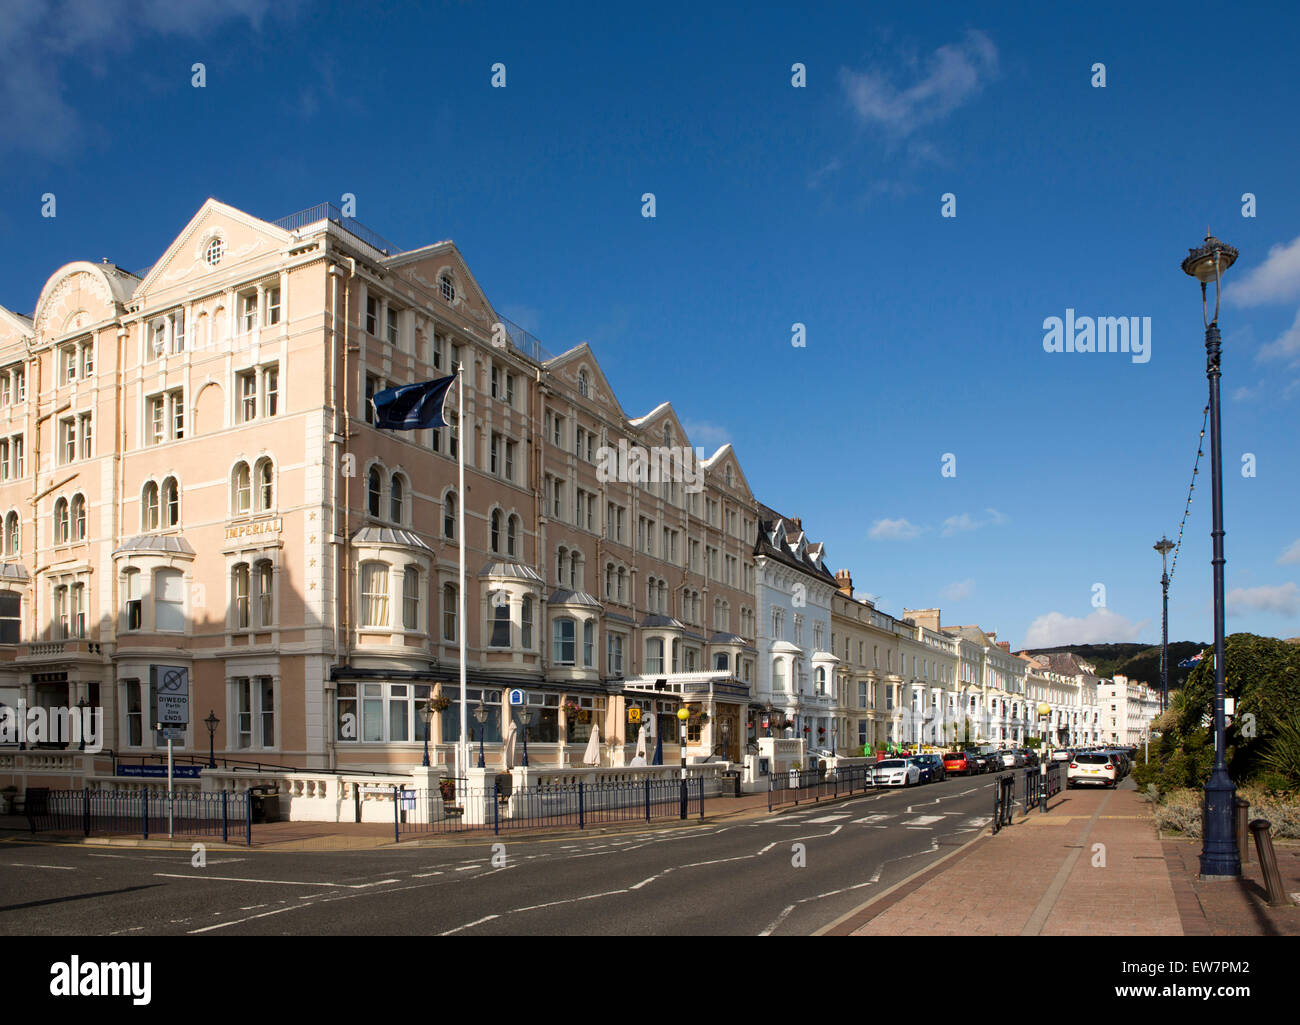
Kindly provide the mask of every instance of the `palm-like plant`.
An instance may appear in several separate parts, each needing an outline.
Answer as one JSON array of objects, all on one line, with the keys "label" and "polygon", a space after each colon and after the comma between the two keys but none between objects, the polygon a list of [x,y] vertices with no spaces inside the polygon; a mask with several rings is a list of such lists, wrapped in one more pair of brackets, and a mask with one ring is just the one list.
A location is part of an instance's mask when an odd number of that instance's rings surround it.
[{"label": "palm-like plant", "polygon": [[1296,711],[1278,721],[1275,734],[1270,740],[1263,756],[1263,763],[1270,770],[1286,778],[1291,784],[1300,784],[1300,711]]}]

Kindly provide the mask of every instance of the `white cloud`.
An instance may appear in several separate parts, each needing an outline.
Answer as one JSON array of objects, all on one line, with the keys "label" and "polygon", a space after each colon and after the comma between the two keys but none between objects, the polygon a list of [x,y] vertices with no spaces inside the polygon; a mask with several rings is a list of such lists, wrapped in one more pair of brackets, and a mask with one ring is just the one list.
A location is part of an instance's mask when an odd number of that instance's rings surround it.
[{"label": "white cloud", "polygon": [[683,419],[682,425],[692,445],[702,447],[710,454],[714,453],[719,448],[732,441],[728,428],[708,422]]},{"label": "white cloud", "polygon": [[[155,47],[149,37],[175,35],[195,38],[232,18],[245,19],[255,31],[272,9],[271,0],[209,0],[203,3],[177,3],[172,0],[67,0],[42,5],[25,0],[0,0],[0,151],[30,151],[52,159],[74,151],[86,140],[90,128],[65,100],[60,65],[80,63],[101,77],[111,72],[110,59],[121,57],[136,46]],[[191,59],[178,62],[175,74],[183,76],[187,88]],[[273,7],[278,15],[298,6],[297,0]]]},{"label": "white cloud", "polygon": [[875,522],[868,533],[871,539],[910,540],[920,536],[925,529],[911,523],[904,518],[898,519],[882,519]]},{"label": "white cloud", "polygon": [[1242,275],[1237,281],[1225,287],[1225,299],[1240,305],[1249,306],[1288,301],[1300,297],[1300,236],[1288,243],[1276,245],[1270,248],[1268,255],[1263,263]]},{"label": "white cloud", "polygon": [[952,583],[941,590],[941,595],[945,600],[954,601],[960,601],[968,599],[974,593],[975,583],[971,577],[963,580]]},{"label": "white cloud", "polygon": [[979,92],[985,82],[997,74],[998,50],[986,33],[971,29],[961,42],[939,47],[925,63],[922,72],[912,60],[913,84],[900,88],[894,84],[887,73],[875,69],[858,72],[843,67],[840,71],[840,83],[852,108],[862,122],[881,126],[899,136],[909,135],[921,126],[941,119]]},{"label": "white cloud", "polygon": [[1296,563],[1300,563],[1300,539],[1298,539],[1288,547],[1278,559],[1278,564],[1282,565]]},{"label": "white cloud", "polygon": [[1275,340],[1261,347],[1256,356],[1256,361],[1264,361],[1278,359],[1283,360],[1287,359],[1300,358],[1300,311],[1298,311],[1296,317],[1291,326],[1287,329]]},{"label": "white cloud", "polygon": [[976,530],[986,526],[999,525],[1007,523],[1007,517],[996,509],[988,508],[985,512],[989,515],[984,519],[979,519],[965,513],[949,517],[943,521],[941,531],[943,536],[948,537],[960,533]]},{"label": "white cloud", "polygon": [[1239,615],[1257,612],[1269,612],[1287,616],[1294,616],[1300,613],[1300,589],[1293,581],[1278,586],[1263,586],[1252,588],[1235,588],[1225,596],[1225,611],[1227,615]]},{"label": "white cloud", "polygon": [[1052,647],[1061,645],[1136,641],[1140,632],[1150,620],[1145,619],[1135,622],[1106,608],[1099,608],[1082,618],[1068,617],[1058,612],[1050,612],[1035,619],[1027,629],[1024,644],[1026,648]]}]

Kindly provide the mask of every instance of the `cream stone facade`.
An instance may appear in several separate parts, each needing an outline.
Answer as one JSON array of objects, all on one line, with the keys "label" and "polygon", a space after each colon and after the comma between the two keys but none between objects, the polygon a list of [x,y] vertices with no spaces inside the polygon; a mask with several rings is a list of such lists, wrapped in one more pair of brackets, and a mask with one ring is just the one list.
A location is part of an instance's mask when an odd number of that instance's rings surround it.
[{"label": "cream stone facade", "polygon": [[[209,709],[219,722],[212,739],[218,758],[295,767],[393,769],[421,763],[429,698],[451,699],[428,729],[432,762],[447,765],[459,735],[458,634],[466,629],[470,704],[487,708],[486,741],[500,758],[501,713],[509,688],[523,689],[536,718],[528,739],[534,764],[580,762],[593,728],[600,730],[603,764],[622,763],[636,734],[628,708],[677,755],[677,707],[688,704],[687,755],[739,758],[753,730],[749,696],[756,675],[754,558],[758,508],[731,446],[645,482],[626,463],[602,473],[602,449],[691,447],[671,404],[629,419],[587,345],[551,358],[533,338],[497,314],[451,241],[403,252],[327,206],[272,223],[209,199],[150,269],[133,275],[109,263],[73,262],[52,274],[29,318],[0,309],[0,702],[104,707],[109,747],[120,757],[156,756],[164,746],[155,726],[159,666],[187,668],[193,700],[182,755],[207,756]],[[381,388],[451,375],[463,363],[466,436],[457,427],[403,433],[375,429],[370,398]],[[457,507],[463,500],[467,554],[467,623],[459,623]],[[457,444],[465,444],[466,496],[457,494]]]}]

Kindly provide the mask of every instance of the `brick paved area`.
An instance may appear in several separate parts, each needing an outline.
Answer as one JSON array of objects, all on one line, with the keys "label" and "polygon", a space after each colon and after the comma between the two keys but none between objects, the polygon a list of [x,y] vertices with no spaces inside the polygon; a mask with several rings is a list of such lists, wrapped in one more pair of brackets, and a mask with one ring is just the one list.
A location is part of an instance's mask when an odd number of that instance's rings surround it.
[{"label": "brick paved area", "polygon": [[902,888],[877,906],[871,904],[833,932],[869,935],[909,933],[947,935],[995,932],[1004,935],[1056,935],[1101,932],[1112,935],[1178,935],[1183,932],[1176,899],[1160,844],[1145,805],[1134,791],[1068,790],[1052,800],[1048,814],[1019,815],[1013,825],[974,843],[966,854],[944,865],[914,888]]}]

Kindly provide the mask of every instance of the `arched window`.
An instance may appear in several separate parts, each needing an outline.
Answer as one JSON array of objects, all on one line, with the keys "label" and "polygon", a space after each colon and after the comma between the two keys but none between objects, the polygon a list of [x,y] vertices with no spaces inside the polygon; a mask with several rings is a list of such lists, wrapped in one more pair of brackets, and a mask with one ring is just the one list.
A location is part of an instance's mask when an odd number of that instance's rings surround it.
[{"label": "arched window", "polygon": [[400,525],[405,522],[404,512],[405,486],[404,477],[400,474],[393,474],[390,489],[390,518],[392,522]]},{"label": "arched window", "polygon": [[502,514],[500,510],[493,510],[490,517],[490,550],[494,553],[500,553],[501,537],[501,530]]},{"label": "arched window", "polygon": [[453,642],[457,640],[457,624],[458,610],[457,587],[452,584],[445,584],[443,590],[443,637],[445,641]]},{"label": "arched window", "polygon": [[786,691],[786,676],[784,660],[779,658],[773,660],[772,671],[773,691]]},{"label": "arched window", "polygon": [[557,557],[557,584],[562,587],[565,585],[567,564],[568,560],[568,549],[562,545],[558,548]]},{"label": "arched window", "polygon": [[78,494],[73,496],[71,507],[71,523],[72,541],[84,541],[86,537],[86,503],[83,495]]},{"label": "arched window", "polygon": [[233,627],[237,630],[247,630],[250,625],[250,569],[248,563],[239,563],[232,569],[232,591]]},{"label": "arched window", "polygon": [[443,507],[443,535],[445,539],[454,540],[456,536],[456,529],[457,515],[456,504],[457,498],[455,492],[449,492],[444,496]]},{"label": "arched window", "polygon": [[583,666],[589,668],[594,667],[595,624],[593,619],[588,619],[584,621],[583,636]]},{"label": "arched window", "polygon": [[584,589],[584,569],[585,561],[580,551],[574,550],[570,552],[569,565],[569,586],[571,590],[579,591]]},{"label": "arched window", "polygon": [[521,607],[521,647],[525,650],[533,650],[533,600],[531,596],[524,596]]},{"label": "arched window", "polygon": [[724,473],[725,483],[727,487],[731,487],[733,484],[733,474],[731,465],[729,463],[725,468]]},{"label": "arched window", "polygon": [[388,602],[388,564],[380,562],[366,562],[361,564],[361,617],[360,626],[365,627],[384,627],[389,625]]},{"label": "arched window", "polygon": [[671,614],[667,604],[667,588],[665,582],[660,580],[657,585],[658,608],[661,614]]},{"label": "arched window", "polygon": [[5,524],[4,542],[6,555],[14,555],[20,552],[20,531],[18,513],[11,511],[6,515]]},{"label": "arched window", "polygon": [[507,521],[507,555],[511,557],[518,557],[519,552],[518,543],[518,537],[520,521],[518,515],[510,515]]},{"label": "arched window", "polygon": [[715,670],[725,671],[729,671],[729,653],[725,652],[717,652],[715,655],[715,661],[714,666]]},{"label": "arched window", "polygon": [[826,675],[824,667],[818,667],[815,672],[815,676],[816,690],[818,694],[826,694]]},{"label": "arched window", "polygon": [[589,397],[589,379],[586,370],[580,370],[578,376],[578,386],[579,392],[582,397]]},{"label": "arched window", "polygon": [[455,301],[456,292],[454,283],[450,275],[444,273],[440,278],[439,282],[441,293],[444,299],[450,303]]},{"label": "arched window", "polygon": [[67,544],[69,539],[69,514],[68,503],[66,499],[61,498],[56,501],[54,508],[54,532],[55,544]]},{"label": "arched window", "polygon": [[169,528],[179,526],[179,488],[176,479],[168,476],[163,482],[161,492],[161,513],[163,526]]},{"label": "arched window", "polygon": [[274,508],[274,471],[271,459],[261,459],[257,466],[258,500],[258,511],[268,511]]},{"label": "arched window", "polygon": [[367,489],[369,514],[373,517],[380,516],[382,480],[378,467],[372,466],[368,473],[368,484]]},{"label": "arched window", "polygon": [[245,462],[241,462],[236,465],[232,474],[232,509],[235,514],[246,514],[250,512],[251,506],[251,479],[249,465]]},{"label": "arched window", "polygon": [[274,580],[273,565],[270,560],[259,560],[255,566],[255,587],[257,624],[262,627],[269,627],[273,624],[274,608],[273,586]]}]

